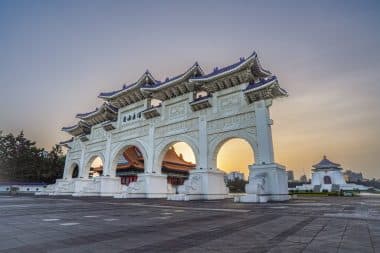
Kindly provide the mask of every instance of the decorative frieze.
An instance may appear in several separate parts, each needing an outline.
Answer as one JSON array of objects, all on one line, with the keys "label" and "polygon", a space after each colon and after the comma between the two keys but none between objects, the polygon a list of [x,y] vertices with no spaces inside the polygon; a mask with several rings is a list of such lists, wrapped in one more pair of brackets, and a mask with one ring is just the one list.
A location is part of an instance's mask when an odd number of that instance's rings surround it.
[{"label": "decorative frieze", "polygon": [[176,134],[188,132],[197,129],[198,124],[198,120],[196,119],[191,119],[189,120],[183,121],[160,127],[159,126],[156,130],[156,135],[155,135],[157,138],[174,134]]},{"label": "decorative frieze", "polygon": [[143,136],[148,135],[149,127],[148,125],[144,125],[144,126],[134,128],[125,130],[126,131],[121,131],[113,135],[112,140],[116,141],[131,139]]},{"label": "decorative frieze", "polygon": [[97,140],[106,138],[106,134],[102,127],[97,127],[92,130],[91,136],[91,140]]},{"label": "decorative frieze", "polygon": [[105,141],[101,141],[103,142],[92,143],[94,144],[88,144],[86,147],[86,152],[88,153],[100,151],[105,150]]},{"label": "decorative frieze", "polygon": [[186,102],[182,102],[180,103],[174,104],[167,107],[168,117],[170,120],[180,118],[186,116],[188,104]]},{"label": "decorative frieze", "polygon": [[73,141],[71,152],[73,152],[81,149],[81,145],[79,140],[77,139]]},{"label": "decorative frieze", "polygon": [[235,93],[223,96],[218,99],[218,111],[223,114],[226,114],[231,112],[236,111],[239,109],[241,103],[241,99],[240,92],[239,93]]},{"label": "decorative frieze", "polygon": [[72,151],[70,151],[70,160],[79,160],[81,155],[81,150],[78,150],[74,152]]},{"label": "decorative frieze", "polygon": [[207,130],[209,134],[218,132],[222,131],[226,131],[230,130],[243,128],[251,126],[255,126],[255,113],[253,112],[250,112],[246,113],[240,114],[233,116],[227,117],[220,119],[215,120],[207,122]]}]

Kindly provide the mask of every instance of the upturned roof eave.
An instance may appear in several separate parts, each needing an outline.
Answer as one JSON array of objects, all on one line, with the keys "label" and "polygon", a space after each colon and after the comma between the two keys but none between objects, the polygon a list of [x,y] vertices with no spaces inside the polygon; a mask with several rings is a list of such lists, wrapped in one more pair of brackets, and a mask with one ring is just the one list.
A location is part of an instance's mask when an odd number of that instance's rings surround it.
[{"label": "upturned roof eave", "polygon": [[[221,69],[228,68],[231,66],[236,64],[236,66],[230,69],[229,69],[222,71],[216,71],[217,73],[212,72],[204,76],[189,79],[189,82],[197,82],[208,81],[216,79],[235,72],[244,67],[252,61],[257,61],[259,66],[262,70],[261,66],[258,61],[257,54],[256,52],[253,52],[249,57],[245,59],[240,62],[232,64]],[[267,71],[266,75],[271,75],[271,73]]]},{"label": "upturned roof eave", "polygon": [[95,117],[100,114],[105,112],[106,113],[117,114],[117,108],[115,108],[107,103],[103,103],[101,107],[100,108],[96,108],[94,111],[87,113],[81,113],[76,115],[76,118],[78,118],[82,120],[89,120],[93,117]]},{"label": "upturned roof eave", "polygon": [[200,70],[203,76],[203,72],[204,73],[202,69],[198,64],[199,63],[196,63],[191,67],[184,73],[174,78],[169,81],[161,83],[154,87],[142,87],[141,90],[148,92],[160,91],[162,89],[173,85],[176,83],[180,83],[186,80],[186,78],[195,70]]},{"label": "upturned roof eave", "polygon": [[98,97],[99,98],[105,99],[107,101],[111,100],[124,93],[138,88],[142,88],[143,82],[146,77],[147,77],[153,81],[153,83],[159,83],[159,81],[155,79],[151,73],[147,70],[136,82],[126,86],[123,88],[114,92],[104,92],[99,94]]}]

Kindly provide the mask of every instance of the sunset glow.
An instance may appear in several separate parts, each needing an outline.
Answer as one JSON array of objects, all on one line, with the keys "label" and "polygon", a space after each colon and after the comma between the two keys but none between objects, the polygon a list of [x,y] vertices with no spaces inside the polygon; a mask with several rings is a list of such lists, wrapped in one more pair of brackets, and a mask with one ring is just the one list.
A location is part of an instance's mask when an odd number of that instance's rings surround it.
[{"label": "sunset glow", "polygon": [[[237,61],[240,56],[247,56],[256,49],[263,66],[273,72],[278,78],[280,85],[289,92],[289,97],[274,100],[271,112],[275,161],[294,171],[298,178],[304,171],[310,177],[310,168],[325,154],[333,160],[342,164],[343,168],[361,172],[368,178],[380,177],[380,168],[378,160],[380,119],[379,81],[380,77],[380,35],[376,31],[380,22],[378,1],[276,1],[272,2],[222,1],[197,4],[190,2],[140,2],[118,1],[110,3],[99,1],[95,3],[56,1],[2,1],[0,5],[0,66],[0,124],[0,131],[16,133],[22,130],[40,146],[48,150],[55,144],[71,137],[60,130],[62,126],[74,125],[78,120],[72,115],[91,111],[103,102],[97,97],[100,92],[120,89],[121,85],[135,82],[148,68],[159,81],[179,74],[197,61],[207,74],[217,67],[222,67]],[[233,149],[240,150],[240,146],[231,145],[231,150],[218,158],[218,166],[225,170],[246,169],[246,161],[251,163],[251,154],[247,151],[238,154],[239,159],[231,156]],[[176,144],[187,159],[194,160],[180,146]]]}]

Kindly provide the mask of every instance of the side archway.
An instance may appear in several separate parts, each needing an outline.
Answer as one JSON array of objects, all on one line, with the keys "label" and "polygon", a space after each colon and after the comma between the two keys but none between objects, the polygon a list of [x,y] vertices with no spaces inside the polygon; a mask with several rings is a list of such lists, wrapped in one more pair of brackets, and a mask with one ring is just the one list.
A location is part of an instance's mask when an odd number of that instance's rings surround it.
[{"label": "side archway", "polygon": [[79,162],[75,161],[73,163],[72,161],[68,168],[68,170],[65,176],[65,179],[70,179],[79,177],[80,168],[79,166]]},{"label": "side archway", "polygon": [[94,161],[99,160],[100,160],[100,164],[97,164],[103,167],[105,163],[105,158],[102,152],[98,152],[100,153],[93,153],[89,154],[86,156],[84,166],[81,175],[84,178],[88,178],[93,176],[91,174],[90,176],[91,168],[93,165]]}]

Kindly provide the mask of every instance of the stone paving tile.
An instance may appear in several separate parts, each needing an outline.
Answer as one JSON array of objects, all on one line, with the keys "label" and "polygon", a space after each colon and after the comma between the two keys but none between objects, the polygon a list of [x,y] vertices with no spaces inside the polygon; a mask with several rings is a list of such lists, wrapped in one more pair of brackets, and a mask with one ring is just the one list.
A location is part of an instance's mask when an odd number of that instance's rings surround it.
[{"label": "stone paving tile", "polygon": [[272,248],[267,252],[272,253],[294,253],[303,252],[303,251],[307,244],[297,243],[281,242],[277,247]]},{"label": "stone paving tile", "polygon": [[[234,233],[200,245],[199,247],[206,248],[206,247],[228,252],[266,252],[284,240],[288,234],[294,233],[305,226],[307,224],[312,221],[312,219],[301,217],[290,217],[284,216],[282,217],[278,217],[267,222],[258,224],[253,224],[247,228],[239,230]],[[287,243],[288,247],[294,250],[301,248],[295,243]]]},{"label": "stone paving tile", "polygon": [[92,244],[80,245],[82,246],[68,248],[62,249],[50,249],[46,251],[49,253],[64,253],[71,252],[82,253],[80,252],[87,253],[100,253],[104,252],[111,253],[116,253],[123,252],[123,248],[117,245],[113,245],[111,246],[107,244],[101,243],[90,243]]},{"label": "stone paving tile", "polygon": [[[328,252],[378,252],[380,248],[380,220],[370,218],[380,213],[380,198],[337,198],[333,197],[319,198],[302,198],[284,203],[248,204],[234,203],[230,200],[211,201],[172,202],[164,200],[116,200],[108,198],[29,197],[4,197],[0,196],[0,252],[55,252],[177,252]],[[249,210],[248,214],[225,211],[212,211],[212,209],[241,210]],[[62,226],[61,223],[80,223],[73,226]],[[43,219],[60,219],[56,221],[43,221]],[[82,216],[100,216],[98,217],[86,218]],[[119,219],[110,222],[104,219]],[[334,216],[325,216],[325,214],[337,214]]]},{"label": "stone paving tile", "polygon": [[264,216],[256,216],[252,218],[230,224],[224,225],[212,230],[206,230],[199,232],[199,231],[187,235],[174,238],[170,240],[166,240],[158,243],[151,244],[145,245],[147,246],[131,249],[135,252],[156,252],[179,251],[204,244],[210,241],[213,241],[219,238],[230,235],[234,233],[250,226],[265,222],[276,218],[272,215],[266,215]]}]

